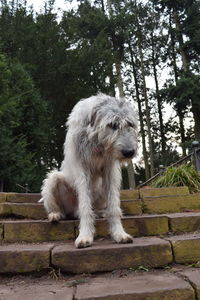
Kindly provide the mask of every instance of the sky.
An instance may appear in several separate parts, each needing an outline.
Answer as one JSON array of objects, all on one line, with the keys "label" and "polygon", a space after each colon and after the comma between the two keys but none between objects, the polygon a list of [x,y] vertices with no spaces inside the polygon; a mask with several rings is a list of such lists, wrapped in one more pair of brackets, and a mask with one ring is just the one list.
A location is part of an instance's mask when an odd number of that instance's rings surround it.
[{"label": "sky", "polygon": [[[75,1],[73,0],[72,1],[66,0],[55,0],[55,6],[56,10],[59,9],[64,10],[69,9],[69,8],[74,6],[75,5]],[[27,0],[28,7],[29,5],[33,5],[35,11],[36,10],[38,13],[44,6],[45,0]]]}]

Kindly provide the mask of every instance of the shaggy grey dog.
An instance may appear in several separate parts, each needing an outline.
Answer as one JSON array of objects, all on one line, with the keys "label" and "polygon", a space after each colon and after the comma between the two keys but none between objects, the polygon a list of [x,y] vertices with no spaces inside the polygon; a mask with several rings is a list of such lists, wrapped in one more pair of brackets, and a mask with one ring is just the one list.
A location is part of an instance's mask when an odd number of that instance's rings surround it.
[{"label": "shaggy grey dog", "polygon": [[98,94],[87,99],[83,99],[76,104],[70,115],[66,124],[68,129],[64,146],[64,159],[60,171],[53,171],[49,173],[42,186],[42,199],[50,221],[57,221],[70,215],[78,216],[80,220],[79,230],[79,234],[75,242],[76,248],[82,248],[92,245],[95,230],[94,223],[96,211],[104,210],[104,216],[108,218],[110,234],[117,243],[127,243],[132,242],[132,237],[124,231],[121,221],[122,213],[120,207],[120,192],[121,176],[120,163],[128,160],[132,158],[136,155],[137,147],[137,119],[132,105],[128,102],[122,99],[118,100],[105,94]]}]

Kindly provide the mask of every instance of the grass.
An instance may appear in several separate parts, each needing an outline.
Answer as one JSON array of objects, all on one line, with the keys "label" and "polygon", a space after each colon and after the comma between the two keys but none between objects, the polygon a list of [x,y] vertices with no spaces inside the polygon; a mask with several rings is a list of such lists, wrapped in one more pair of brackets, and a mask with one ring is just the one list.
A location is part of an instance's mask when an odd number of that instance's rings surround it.
[{"label": "grass", "polygon": [[189,189],[191,193],[193,193],[200,192],[200,175],[196,170],[193,165],[189,164],[182,164],[184,165],[169,167],[167,168],[163,175],[160,176],[153,181],[151,185],[154,187],[158,187],[158,188],[162,187],[187,186]]}]

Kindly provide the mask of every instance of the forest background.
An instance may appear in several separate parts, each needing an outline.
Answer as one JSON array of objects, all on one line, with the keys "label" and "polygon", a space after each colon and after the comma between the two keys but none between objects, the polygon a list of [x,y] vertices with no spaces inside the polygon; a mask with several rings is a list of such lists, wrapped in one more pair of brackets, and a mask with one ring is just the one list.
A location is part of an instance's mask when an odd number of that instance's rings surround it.
[{"label": "forest background", "polygon": [[[43,9],[37,12],[24,1],[18,0],[0,0],[0,191],[22,191],[18,185],[28,185],[30,192],[39,192],[42,180],[48,170],[59,167],[63,158],[63,145],[65,133],[65,124],[67,117],[75,103],[81,99],[95,94],[100,91],[112,95],[125,96],[129,101],[133,101],[138,111],[140,130],[140,142],[139,159],[134,166],[137,184],[155,174],[161,164],[167,166],[188,153],[193,140],[200,140],[200,29],[200,0],[116,0],[74,1],[76,5],[61,12],[54,9],[54,0],[44,2]],[[124,186],[128,187],[126,171],[124,173]]]}]

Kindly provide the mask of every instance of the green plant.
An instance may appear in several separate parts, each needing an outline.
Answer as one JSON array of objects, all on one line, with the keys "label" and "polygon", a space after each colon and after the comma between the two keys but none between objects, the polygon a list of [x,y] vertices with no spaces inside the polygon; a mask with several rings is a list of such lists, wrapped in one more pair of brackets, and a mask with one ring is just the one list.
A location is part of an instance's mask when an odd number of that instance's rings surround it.
[{"label": "green plant", "polygon": [[188,186],[189,189],[191,193],[200,192],[200,175],[195,169],[193,165],[189,164],[182,164],[184,165],[169,167],[167,168],[163,175],[154,180],[151,185],[154,187],[158,187],[181,186]]}]

